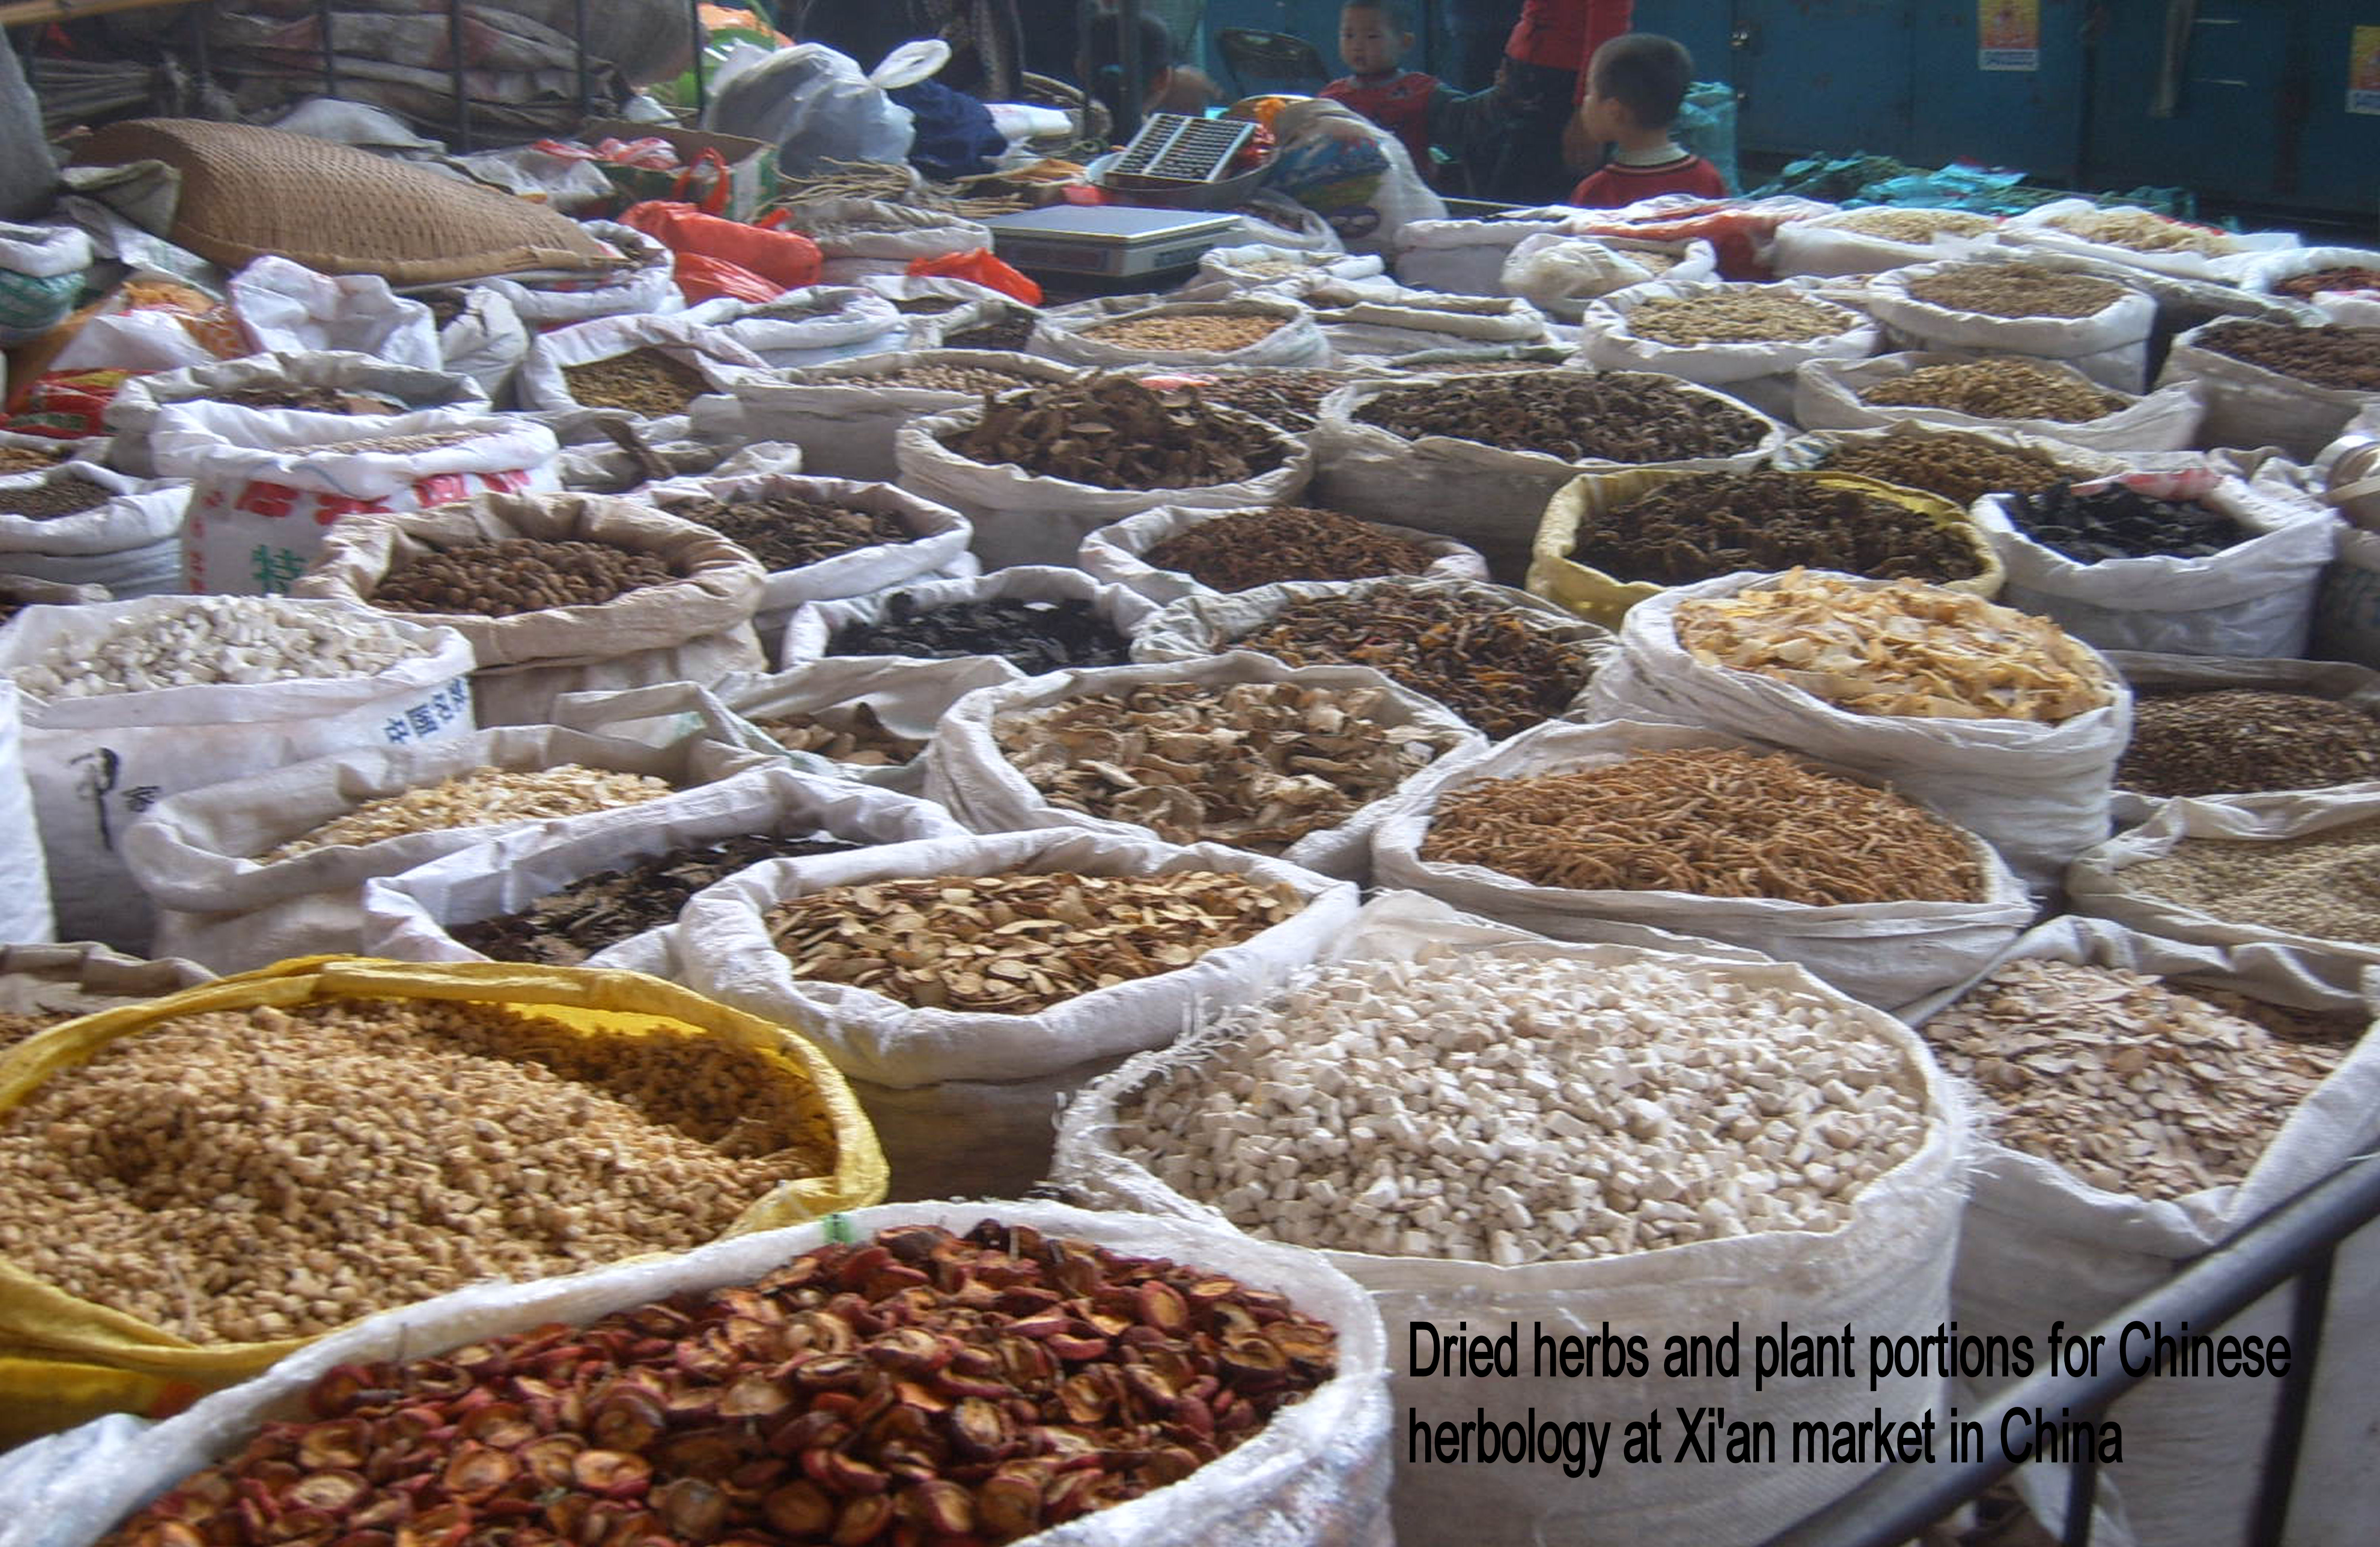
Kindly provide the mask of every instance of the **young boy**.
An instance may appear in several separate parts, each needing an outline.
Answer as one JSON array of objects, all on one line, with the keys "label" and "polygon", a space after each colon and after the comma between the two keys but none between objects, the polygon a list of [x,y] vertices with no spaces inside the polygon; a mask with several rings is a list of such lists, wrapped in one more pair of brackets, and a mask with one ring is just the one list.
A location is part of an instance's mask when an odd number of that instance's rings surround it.
[{"label": "young boy", "polygon": [[1400,70],[1399,62],[1415,43],[1402,0],[1348,0],[1340,13],[1339,50],[1352,74],[1323,86],[1319,95],[1344,104],[1349,109],[1396,135],[1407,151],[1416,171],[1426,179],[1431,177],[1433,128],[1457,96],[1431,75]]},{"label": "young boy", "polygon": [[1568,202],[1585,208],[1614,208],[1665,193],[1686,193],[1713,198],[1726,197],[1725,183],[1711,162],[1684,151],[1670,138],[1693,76],[1690,54],[1674,40],[1652,33],[1630,33],[1613,39],[1597,50],[1589,68],[1587,91],[1578,107],[1577,123],[1587,141],[1613,146],[1612,160],[1577,185]]}]

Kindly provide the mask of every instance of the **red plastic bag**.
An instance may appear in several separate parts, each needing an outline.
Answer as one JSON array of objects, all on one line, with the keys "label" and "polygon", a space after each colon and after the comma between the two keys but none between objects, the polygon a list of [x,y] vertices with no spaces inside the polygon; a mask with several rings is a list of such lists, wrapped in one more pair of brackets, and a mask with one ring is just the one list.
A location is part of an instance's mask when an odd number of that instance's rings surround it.
[{"label": "red plastic bag", "polygon": [[1659,196],[1617,210],[1573,215],[1562,224],[1566,234],[1596,237],[1621,237],[1669,241],[1704,239],[1713,243],[1721,276],[1730,280],[1766,280],[1774,277],[1767,260],[1777,228],[1787,222],[1833,213],[1833,207],[1788,195],[1755,201],[1731,200],[1714,201],[1682,194]]},{"label": "red plastic bag", "polygon": [[622,223],[650,237],[680,254],[696,254],[736,265],[785,289],[816,284],[822,268],[822,255],[815,243],[796,233],[768,229],[703,213],[688,203],[650,201],[634,205],[619,217]]},{"label": "red plastic bag", "polygon": [[682,253],[675,258],[674,278],[689,305],[724,297],[749,302],[764,302],[775,299],[785,288],[737,264],[699,253]]},{"label": "red plastic bag", "polygon": [[907,265],[906,274],[912,277],[941,277],[965,279],[999,291],[1028,306],[1038,306],[1044,296],[1038,285],[996,257],[989,249],[977,249],[969,251],[915,259]]}]

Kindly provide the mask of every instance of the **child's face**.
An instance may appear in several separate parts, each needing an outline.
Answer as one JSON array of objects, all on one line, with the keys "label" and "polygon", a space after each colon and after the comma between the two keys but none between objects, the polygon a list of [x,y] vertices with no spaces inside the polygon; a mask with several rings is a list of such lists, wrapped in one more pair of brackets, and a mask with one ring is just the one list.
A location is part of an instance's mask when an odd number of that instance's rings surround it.
[{"label": "child's face", "polygon": [[1603,94],[1590,77],[1590,85],[1577,110],[1578,124],[1588,139],[1597,143],[1607,143],[1625,138],[1634,128],[1633,116],[1621,101]]},{"label": "child's face", "polygon": [[1338,46],[1343,61],[1355,75],[1379,74],[1393,67],[1413,41],[1410,35],[1398,32],[1384,11],[1371,6],[1348,6],[1342,11]]}]

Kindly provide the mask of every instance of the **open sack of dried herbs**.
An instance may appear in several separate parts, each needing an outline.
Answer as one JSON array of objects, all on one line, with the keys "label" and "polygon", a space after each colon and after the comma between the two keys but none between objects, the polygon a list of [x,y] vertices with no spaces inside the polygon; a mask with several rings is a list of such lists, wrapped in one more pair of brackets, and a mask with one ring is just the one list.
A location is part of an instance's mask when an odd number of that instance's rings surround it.
[{"label": "open sack of dried herbs", "polygon": [[125,864],[159,912],[155,950],[200,961],[218,972],[242,971],[292,956],[361,949],[362,886],[372,877],[397,873],[485,838],[494,829],[526,823],[577,829],[649,801],[669,803],[762,761],[755,754],[691,737],[663,749],[546,725],[481,730],[421,746],[365,748],[309,760],[166,798],[134,822],[121,836]]},{"label": "open sack of dried herbs", "polygon": [[2118,455],[2182,451],[2194,445],[2204,413],[2200,389],[2188,381],[2164,385],[2144,396],[2113,391],[2061,361],[2011,356],[1982,358],[1921,351],[1891,354],[1857,361],[1815,360],[1796,371],[1789,417],[1807,430],[1878,428],[1903,420],[1963,428],[1989,427]]},{"label": "open sack of dried herbs", "polygon": [[1786,285],[1749,285],[1712,281],[1698,284],[1656,283],[1639,286],[1590,304],[1581,321],[1579,359],[1596,369],[1654,372],[1715,386],[1780,419],[1792,408],[1794,372],[1810,361],[1861,359],[1876,352],[1881,335],[1873,318]]},{"label": "open sack of dried herbs", "polygon": [[2098,266],[2232,285],[2240,284],[2271,259],[2301,244],[2294,232],[2239,233],[2134,206],[2102,206],[2085,198],[2070,198],[2051,201],[2010,218],[1999,230],[2004,240],[2045,254],[2095,259]]},{"label": "open sack of dried herbs", "polygon": [[2070,633],[2100,648],[2216,656],[2289,658],[2305,653],[2323,574],[2336,554],[2345,523],[2315,498],[2276,480],[2249,481],[2199,467],[2176,472],[2137,473],[1985,498],[1973,512],[2009,570],[2008,603],[2055,620]]},{"label": "open sack of dried herbs", "polygon": [[1888,329],[1888,342],[1902,348],[2046,359],[2064,361],[2093,381],[2127,394],[2145,391],[2148,340],[2157,314],[2157,303],[2144,289],[2101,273],[2081,273],[2067,267],[1994,254],[1956,262],[1917,265],[1879,274],[1864,289],[1866,308]]},{"label": "open sack of dried herbs", "polygon": [[[2068,916],[2031,932],[1989,970],[1910,1012],[1937,1062],[1975,1091],[1987,1134],[1969,1179],[1951,1308],[1965,1334],[2012,1335],[2062,1322],[2094,1325],[2307,1187],[2369,1154],[2380,1138],[2380,1040],[2367,1034],[2380,1013],[2371,984],[2306,970],[2303,957],[2258,944],[2164,939],[2104,920]],[[2125,1459],[2107,1478],[2137,1542],[2221,1547],[2248,1530],[2259,1461],[2270,1442],[2271,1404],[2242,1401],[2238,1380],[2176,1378],[2211,1372],[2197,1340],[2214,1328],[2162,1328],[2196,1364],[2134,1387],[2107,1415],[2122,1427]],[[2294,1465],[2323,1517],[2344,1523],[2369,1518],[2380,1497],[2361,1432],[2356,1383],[2317,1382]],[[2380,1353],[2374,1331],[2380,1296],[2368,1274],[2345,1271],[2336,1281],[2321,1341],[2322,1358],[2367,1368]],[[2302,1357],[2284,1297],[2271,1297],[2223,1325],[2225,1340],[2285,1336]]]},{"label": "open sack of dried herbs", "polygon": [[1985,495],[2004,492],[2037,492],[2061,481],[2070,482],[2131,470],[2126,460],[2053,439],[1994,428],[1966,430],[1907,420],[1881,429],[1817,431],[1794,437],[1778,449],[1770,463],[1779,470],[1839,472],[1937,495],[1964,512]]},{"label": "open sack of dried herbs", "polygon": [[802,605],[795,611],[785,631],[781,656],[788,671],[839,660],[949,661],[999,659],[1024,676],[1119,664],[1128,659],[1130,640],[1158,610],[1156,604],[1121,587],[1103,584],[1077,569],[1050,566],[1015,566],[967,579],[928,579],[898,589]]},{"label": "open sack of dried herbs", "polygon": [[558,417],[558,422],[574,422],[598,412],[624,416],[632,422],[685,413],[697,397],[731,391],[738,382],[767,371],[766,361],[720,329],[685,317],[645,314],[600,318],[539,335],[516,378],[516,390],[524,409]]},{"label": "open sack of dried herbs", "polygon": [[335,958],[302,961],[93,1015],[42,1032],[0,1058],[0,1163],[14,1204],[0,1226],[0,1329],[15,1356],[0,1370],[0,1435],[47,1406],[174,1409],[192,1395],[249,1380],[311,1340],[365,1316],[498,1277],[540,1278],[808,1219],[882,1197],[884,1161],[846,1086],[816,1047],[795,1033],[644,975],[513,966],[418,965]]},{"label": "open sack of dried herbs", "polygon": [[2176,337],[2159,376],[2160,385],[2196,382],[2207,405],[2200,440],[2207,445],[2249,448],[2274,445],[2299,461],[2310,462],[2360,414],[2380,401],[2380,326],[2297,325],[2282,322],[2218,317]]},{"label": "open sack of dried herbs", "polygon": [[182,480],[139,480],[93,462],[78,459],[0,474],[0,575],[66,585],[95,584],[124,599],[181,591],[184,587],[183,531],[191,486]]},{"label": "open sack of dried herbs", "polygon": [[1851,996],[1889,1009],[1968,975],[2010,943],[2034,917],[2024,888],[1986,843],[1871,777],[1856,777],[1763,743],[1681,726],[1607,723],[1545,725],[1486,750],[1444,760],[1388,803],[1371,833],[1374,879],[1381,885],[1416,889],[1465,910],[1559,939],[1694,950],[1683,936],[1724,942],[1798,963]]},{"label": "open sack of dried herbs", "polygon": [[543,822],[475,834],[466,847],[373,879],[362,888],[360,933],[364,954],[410,961],[511,961],[537,965],[623,968],[675,978],[666,934],[694,894],[760,862],[964,833],[941,807],[898,794],[767,766],[616,812],[600,822]]},{"label": "open sack of dried herbs", "polygon": [[1366,835],[1378,803],[1439,758],[1485,740],[1451,710],[1360,665],[1297,666],[1249,651],[1219,656],[1075,673],[984,688],[955,704],[929,748],[927,793],[978,832],[1062,826],[1186,843],[1214,843],[1280,858],[1330,874],[1361,880],[1366,871]]},{"label": "open sack of dried herbs", "polygon": [[1355,888],[1289,864],[1210,844],[1184,847],[1149,837],[1048,826],[1033,831],[928,839],[851,853],[762,863],[706,889],[688,903],[670,944],[677,972],[700,993],[804,1029],[851,1079],[887,1148],[903,1196],[1024,1189],[1047,1174],[1055,1101],[1127,1054],[1166,1044],[1214,1008],[1247,1003],[1305,962],[1356,907]]},{"label": "open sack of dried herbs", "polygon": [[767,578],[758,560],[715,530],[627,500],[579,494],[487,495],[432,510],[348,518],[328,533],[322,554],[293,590],[300,596],[337,599],[453,627],[469,640],[477,661],[472,688],[482,725],[546,724],[553,700],[563,693],[679,680],[700,682],[762,665],[762,652],[751,626]]},{"label": "open sack of dried herbs", "polygon": [[1027,352],[1068,364],[1109,370],[1235,365],[1320,368],[1333,362],[1333,353],[1306,304],[1284,295],[1248,294],[1218,300],[1179,301],[1150,295],[1102,298],[1042,312]]},{"label": "open sack of dried herbs", "polygon": [[1231,509],[1296,501],[1312,476],[1314,457],[1306,444],[1250,415],[1207,402],[1196,387],[1155,388],[1122,374],[1103,374],[1009,393],[950,413],[910,420],[895,435],[895,457],[901,486],[957,509],[976,523],[975,551],[989,568],[1026,564],[1069,565],[1087,532],[1158,505]]},{"label": "open sack of dried herbs", "polygon": [[468,377],[444,371],[395,363],[354,350],[271,352],[128,378],[105,408],[105,421],[115,437],[110,464],[137,476],[152,476],[156,469],[150,438],[177,407],[202,403],[246,410],[269,431],[292,432],[309,421],[280,419],[285,414],[329,415],[346,420],[349,438],[366,433],[370,421],[439,408],[481,413],[490,408],[489,395]]},{"label": "open sack of dried herbs", "polygon": [[1478,580],[1411,579],[1267,585],[1236,594],[1195,596],[1165,608],[1134,642],[1138,662],[1196,660],[1233,651],[1253,651],[1295,665],[1369,665],[1410,691],[1443,705],[1488,737],[1502,738],[1579,709],[1595,669],[1615,646],[1609,631],[1530,596]]},{"label": "open sack of dried herbs", "polygon": [[2254,947],[2312,980],[2350,991],[2380,961],[2380,786],[2368,781],[2327,789],[2175,798],[2155,808],[2144,822],[2080,855],[2067,874],[2074,911],[2105,918],[2163,939],[2232,948]]},{"label": "open sack of dried herbs", "polygon": [[1646,465],[1716,471],[1755,466],[1787,439],[1784,426],[1718,391],[1651,373],[1547,369],[1353,384],[1329,397],[1313,438],[1318,457],[1315,502],[1358,518],[1419,525],[1477,548],[1500,583],[1517,583],[1525,572],[1530,546],[1548,499],[1578,473]]},{"label": "open sack of dried herbs", "polygon": [[1365,521],[1311,506],[1273,506],[1233,511],[1161,506],[1095,530],[1085,538],[1076,559],[1085,571],[1165,605],[1196,595],[1243,592],[1279,582],[1354,580],[1390,575],[1420,575],[1485,580],[1487,563],[1476,552],[1456,542],[1409,527]]},{"label": "open sack of dried herbs", "polygon": [[891,481],[896,473],[895,439],[900,427],[912,419],[963,409],[978,404],[984,397],[1034,384],[1072,381],[1080,368],[1009,350],[921,348],[886,352],[771,373],[737,383],[734,394],[739,423],[745,434],[798,445],[809,471],[844,478]]},{"label": "open sack of dried herbs", "polygon": [[[1931,1336],[1947,1320],[1968,1141],[1966,1102],[1904,1025],[1822,986],[1802,969],[1714,944],[1682,952],[1556,943],[1402,891],[1370,903],[1307,973],[1171,1049],[1138,1056],[1070,1104],[1060,1135],[1058,1181],[1083,1196],[1308,1248],[1366,1285],[1391,1323],[1451,1324],[1489,1304],[1524,1324],[1595,1326],[1656,1317],[1673,1326],[1833,1322],[1848,1313],[1884,1335]],[[1424,1466],[1397,1468],[1398,1541],[1422,1547],[1530,1547],[1544,1541],[1745,1542],[1840,1495],[1866,1474],[1866,1463],[1742,1462],[1718,1490],[1693,1468],[1625,1468],[1588,1490],[1544,1485],[1548,1468]],[[1643,1409],[1638,1383],[1529,1370],[1397,1372],[1391,1395],[1425,1423],[1516,1401],[1544,1422],[1625,1422]],[[1946,1382],[1888,1377],[1875,1392],[1809,1375],[1755,1378],[1750,1368],[1665,1382],[1667,1395],[1779,1423],[1898,1421],[1946,1398]]]},{"label": "open sack of dried herbs", "polygon": [[1863,276],[1912,264],[1956,258],[1994,244],[1996,217],[1949,209],[1874,207],[1840,211],[1786,222],[1778,227],[1768,252],[1770,267],[1780,276]]},{"label": "open sack of dried herbs", "polygon": [[2053,884],[2075,855],[2106,836],[2111,777],[2130,729],[2131,695],[2102,657],[2049,621],[1937,586],[1908,580],[1877,581],[1810,570],[1776,575],[1738,574],[1668,591],[1635,604],[1620,628],[1620,650],[1591,684],[1588,707],[1596,717],[1686,724],[1800,752],[1838,769],[1887,782],[1897,791],[1988,842],[2029,885]]},{"label": "open sack of dried herbs", "polygon": [[2163,799],[2318,789],[2380,780],[2380,671],[2345,662],[2290,659],[2253,660],[2118,652],[2107,656],[2134,691],[2134,716],[2131,737],[2117,771],[2113,814],[2120,826],[2136,825]]},{"label": "open sack of dried herbs", "polygon": [[[574,1541],[596,1533],[652,1541],[1060,1541],[1084,1547],[1192,1547],[1223,1538],[1256,1547],[1318,1547],[1386,1536],[1390,1438],[1387,1339],[1379,1314],[1358,1285],[1311,1255],[1182,1221],[1008,1201],[881,1206],[572,1278],[471,1289],[360,1324],[53,1484],[58,1512],[35,1547],[144,1547],[266,1482],[303,1449],[349,1456],[359,1432],[479,1397],[482,1412],[381,1464],[328,1468],[320,1512],[338,1524],[405,1514],[460,1532],[511,1517]],[[542,1369],[563,1349],[586,1361],[603,1397],[571,1415],[535,1406]],[[1034,1312],[1079,1295],[1093,1299],[1095,1322]],[[417,1477],[450,1495],[416,1513],[400,1487]],[[894,1414],[861,1431],[843,1416],[868,1402]]]}]

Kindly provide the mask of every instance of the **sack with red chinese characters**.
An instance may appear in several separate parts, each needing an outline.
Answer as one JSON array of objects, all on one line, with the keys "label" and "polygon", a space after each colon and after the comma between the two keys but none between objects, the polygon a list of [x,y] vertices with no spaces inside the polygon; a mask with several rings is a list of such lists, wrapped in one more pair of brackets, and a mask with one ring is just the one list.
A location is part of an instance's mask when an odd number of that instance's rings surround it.
[{"label": "sack with red chinese characters", "polygon": [[489,493],[546,492],[558,488],[553,432],[517,417],[442,409],[347,421],[318,414],[259,415],[196,402],[178,406],[152,431],[149,445],[160,469],[194,481],[183,538],[188,590],[199,594],[285,593],[313,559],[326,530],[344,514],[424,509]]}]

